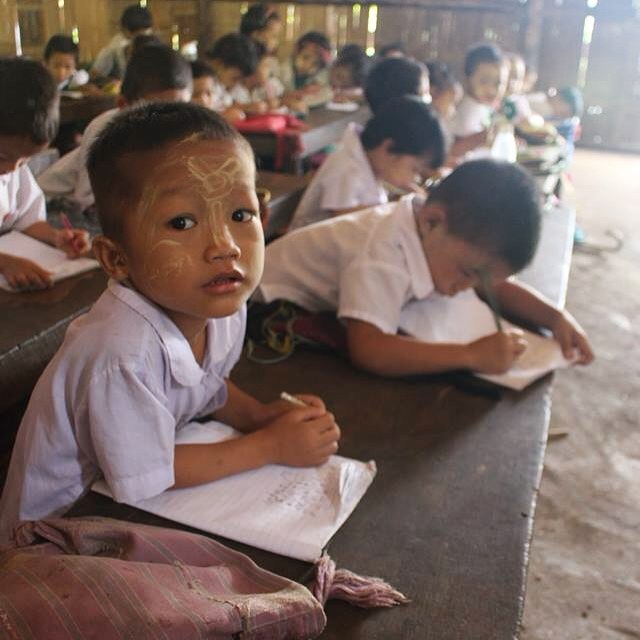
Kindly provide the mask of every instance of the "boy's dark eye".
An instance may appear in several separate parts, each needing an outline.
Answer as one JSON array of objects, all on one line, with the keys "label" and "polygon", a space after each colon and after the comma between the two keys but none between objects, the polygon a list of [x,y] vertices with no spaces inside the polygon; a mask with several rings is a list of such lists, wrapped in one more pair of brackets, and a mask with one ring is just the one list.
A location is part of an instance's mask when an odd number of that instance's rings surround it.
[{"label": "boy's dark eye", "polygon": [[245,209],[238,209],[231,214],[232,220],[236,222],[247,222],[254,218],[256,214],[252,211]]},{"label": "boy's dark eye", "polygon": [[184,215],[173,217],[169,222],[169,226],[176,230],[186,230],[191,228],[195,226],[196,222],[189,217]]}]

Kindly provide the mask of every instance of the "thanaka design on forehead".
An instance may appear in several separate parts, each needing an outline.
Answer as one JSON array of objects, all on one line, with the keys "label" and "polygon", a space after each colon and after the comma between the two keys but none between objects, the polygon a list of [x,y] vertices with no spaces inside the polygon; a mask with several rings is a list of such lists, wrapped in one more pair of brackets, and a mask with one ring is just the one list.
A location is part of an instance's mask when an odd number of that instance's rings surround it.
[{"label": "thanaka design on forehead", "polygon": [[[154,169],[146,182],[136,211],[137,231],[145,237],[145,263],[150,262],[156,253],[166,248],[173,256],[152,272],[146,269],[148,279],[153,280],[179,276],[185,267],[193,262],[192,256],[186,251],[175,251],[183,245],[176,241],[167,239],[156,241],[156,232],[149,222],[149,213],[166,187],[166,182],[160,179],[161,173],[176,166],[185,167],[190,178],[188,187],[193,190],[202,198],[206,208],[206,223],[209,228],[212,240],[216,243],[233,242],[228,226],[223,201],[238,184],[247,183],[246,166],[237,153],[232,155],[212,152],[202,155],[193,155],[181,154],[171,157]],[[182,146],[189,142],[196,143],[203,140],[195,134],[183,140],[177,146]]]}]

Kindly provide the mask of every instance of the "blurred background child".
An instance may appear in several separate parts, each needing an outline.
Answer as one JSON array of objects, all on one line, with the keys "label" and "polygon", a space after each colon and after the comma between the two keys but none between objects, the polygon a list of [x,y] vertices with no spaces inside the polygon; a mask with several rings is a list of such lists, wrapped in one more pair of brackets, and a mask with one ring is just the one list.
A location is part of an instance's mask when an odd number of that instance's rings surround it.
[{"label": "blurred background child", "polygon": [[362,47],[355,44],[344,45],[329,71],[329,78],[334,101],[358,100],[362,98],[365,84],[371,61]]},{"label": "blurred background child", "polygon": [[404,57],[392,57],[377,62],[369,72],[365,86],[365,96],[370,108],[374,113],[387,101],[393,98],[408,95],[418,96],[426,102],[430,101],[429,77],[427,68],[422,64],[412,59]]},{"label": "blurred background child", "polygon": [[77,69],[79,51],[78,46],[71,37],[61,34],[56,34],[49,39],[45,47],[43,54],[43,58],[44,64],[56,83],[58,90],[76,89],[85,85],[89,82],[89,75],[84,69]]},{"label": "blurred background child", "polygon": [[235,103],[248,113],[262,113],[279,108],[282,95],[284,94],[284,87],[279,78],[271,74],[274,58],[268,52],[264,44],[260,42],[254,42],[258,61],[254,73],[245,77],[232,89],[231,93]]},{"label": "blurred background child", "polygon": [[250,6],[243,15],[240,24],[240,33],[253,39],[254,41],[262,44],[269,55],[273,55],[277,50],[280,42],[282,27],[282,21],[277,11],[273,5],[258,3]]},{"label": "blurred background child", "polygon": [[463,94],[463,90],[461,85],[455,78],[446,64],[436,61],[432,61],[427,64],[429,76],[429,82],[432,105],[439,115],[444,125],[447,126],[455,114],[458,104],[462,98]]}]

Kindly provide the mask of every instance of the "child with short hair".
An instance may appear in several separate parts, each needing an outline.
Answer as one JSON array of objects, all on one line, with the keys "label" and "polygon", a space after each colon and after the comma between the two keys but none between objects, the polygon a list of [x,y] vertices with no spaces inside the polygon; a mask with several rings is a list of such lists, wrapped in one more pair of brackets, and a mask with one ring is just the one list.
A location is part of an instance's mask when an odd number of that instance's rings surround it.
[{"label": "child with short hair", "polygon": [[71,37],[61,34],[52,35],[46,43],[43,55],[44,64],[56,83],[58,90],[74,89],[86,85],[89,80],[89,76],[86,71],[77,69],[79,48]]},{"label": "child with short hair", "polygon": [[370,65],[370,60],[365,51],[361,46],[354,44],[344,45],[340,51],[329,72],[331,87],[333,91],[333,100],[356,100],[362,97],[367,75]]},{"label": "child with short hair", "polygon": [[284,92],[284,87],[282,83],[276,76],[272,75],[273,63],[273,57],[269,54],[265,45],[260,42],[254,42],[258,61],[254,73],[244,78],[232,89],[231,94],[235,103],[247,113],[264,113],[270,110],[277,109],[280,105],[280,100]]},{"label": "child with short hair", "polygon": [[251,38],[256,42],[261,43],[265,48],[268,55],[273,55],[276,51],[279,45],[282,28],[282,21],[279,14],[272,4],[257,3],[249,6],[247,10],[242,16],[240,24],[240,33]]},{"label": "child with short hair", "polygon": [[[117,501],[136,502],[172,488],[188,487],[272,463],[300,466],[319,465],[338,449],[339,428],[318,397],[304,395],[305,408],[282,400],[263,404],[235,386],[227,377],[241,354],[246,322],[246,301],[258,283],[263,269],[264,242],[255,187],[255,164],[251,148],[241,135],[214,112],[193,104],[162,103],[127,110],[109,124],[91,148],[89,170],[104,234],[94,239],[94,253],[110,279],[108,288],[88,313],[71,323],[62,345],[36,385],[18,433],[0,506],[0,538],[5,539],[18,520],[62,515],[102,475]],[[214,444],[175,445],[176,432],[191,420],[210,415],[247,435]]]},{"label": "child with short hair", "polygon": [[427,102],[430,102],[429,76],[425,65],[407,57],[391,57],[380,61],[374,65],[368,75],[365,87],[365,97],[371,109],[374,113],[387,101],[393,98],[408,95],[418,96]]},{"label": "child with short hair", "polygon": [[291,228],[295,229],[358,209],[388,202],[385,184],[407,191],[414,190],[422,175],[440,166],[444,158],[445,146],[443,133],[437,117],[431,108],[417,97],[405,96],[388,100],[364,127],[351,122],[342,138],[340,148],[328,156],[308,186],[293,217]]},{"label": "child with short hair", "polygon": [[[21,58],[0,58],[0,233],[16,230],[36,239],[61,249],[71,258],[86,254],[89,249],[87,233],[78,229],[56,230],[47,223],[44,197],[26,163],[30,156],[46,148],[56,134],[59,117],[57,92],[53,79],[45,68],[37,62]],[[41,288],[52,286],[51,273],[29,260],[0,253],[0,274],[4,275],[10,285],[16,289]]]},{"label": "child with short hair", "polygon": [[328,102],[331,98],[331,94],[328,71],[333,53],[333,48],[325,35],[317,31],[309,31],[303,35],[296,41],[291,58],[282,65],[281,69],[280,78],[287,92],[286,98],[301,99],[308,109]]},{"label": "child with short hair", "polygon": [[379,59],[406,57],[407,55],[407,51],[405,46],[402,42],[396,41],[398,42],[389,43],[380,47],[377,52]]},{"label": "child with short hair", "polygon": [[193,88],[191,102],[213,110],[215,103],[215,72],[207,63],[200,60],[191,61],[191,68],[193,80]]},{"label": "child with short hair", "polygon": [[229,121],[243,119],[245,115],[242,109],[234,104],[232,92],[235,86],[245,78],[253,74],[259,61],[256,46],[252,39],[244,35],[233,33],[220,37],[206,54],[206,58],[215,73],[213,108]]},{"label": "child with short hair", "polygon": [[127,63],[126,56],[126,48],[136,36],[151,33],[153,20],[151,13],[144,7],[134,4],[126,7],[120,17],[120,31],[98,54],[91,69],[91,76],[98,78],[110,78],[121,79],[124,75]]},{"label": "child with short hair", "polygon": [[463,94],[463,90],[460,84],[455,78],[446,64],[436,61],[427,62],[427,67],[429,75],[430,92],[432,100],[431,104],[438,113],[442,122],[446,126],[450,122],[454,115],[458,104],[462,98]]},{"label": "child with short hair", "polygon": [[432,344],[398,333],[402,308],[412,300],[426,299],[434,292],[451,297],[469,288],[482,289],[482,283],[490,282],[501,311],[551,330],[567,358],[577,353],[581,364],[594,358],[584,331],[568,312],[557,308],[532,290],[507,278],[530,262],[537,246],[540,222],[539,196],[533,179],[521,166],[490,160],[476,160],[464,163],[434,188],[424,203],[415,198],[403,198],[393,208],[377,207],[322,222],[287,234],[266,247],[265,271],[255,298],[268,303],[281,297],[314,312],[336,310],[339,318],[346,322],[349,358],[358,367],[381,375],[396,376],[466,369],[487,373],[504,373],[526,346],[519,331],[499,332],[469,344]]},{"label": "child with short hair", "polygon": [[81,209],[85,209],[93,204],[94,198],[86,167],[89,148],[99,133],[122,109],[141,100],[154,101],[190,101],[192,91],[192,76],[189,63],[178,53],[165,45],[147,45],[136,50],[129,61],[122,84],[118,107],[107,111],[96,117],[86,128],[80,146],[60,159],[38,177],[38,182],[48,198],[57,197],[68,198]]},{"label": "child with short hair", "polygon": [[508,70],[503,53],[498,47],[492,44],[479,44],[468,50],[465,56],[464,70],[465,74],[465,95],[458,106],[456,113],[451,123],[451,131],[455,138],[450,155],[456,160],[487,143],[493,114],[500,104],[507,88]]}]

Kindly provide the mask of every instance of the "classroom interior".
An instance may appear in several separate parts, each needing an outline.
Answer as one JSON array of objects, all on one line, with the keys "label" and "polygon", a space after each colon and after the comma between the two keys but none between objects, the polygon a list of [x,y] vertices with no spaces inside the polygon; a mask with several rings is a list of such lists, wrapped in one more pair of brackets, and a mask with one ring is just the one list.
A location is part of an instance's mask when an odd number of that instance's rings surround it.
[{"label": "classroom interior", "polygon": [[[465,89],[465,53],[478,42],[519,54],[533,74],[529,93],[555,95],[563,87],[577,88],[583,102],[571,150],[532,137],[518,137],[518,163],[532,173],[543,196],[543,229],[539,252],[521,278],[577,317],[590,339],[596,359],[588,366],[548,374],[518,392],[458,372],[385,378],[353,367],[337,350],[297,344],[292,354],[262,347],[240,359],[231,380],[266,403],[281,391],[318,393],[341,426],[340,454],[363,461],[377,460],[377,476],[361,502],[327,546],[339,566],[382,578],[407,595],[409,602],[393,608],[371,611],[332,601],[325,606],[327,622],[321,638],[592,640],[640,638],[640,543],[637,538],[640,513],[639,351],[640,345],[640,91],[640,7],[635,0],[383,0],[379,2],[270,2],[282,25],[274,57],[280,65],[293,58],[299,37],[312,30],[326,34],[335,57],[345,45],[358,44],[374,66],[386,44],[399,47],[402,56],[424,63],[442,61]],[[62,280],[44,292],[0,292],[3,316],[0,326],[0,479],[4,484],[16,434],[35,383],[62,342],[68,324],[87,311],[105,289],[107,277],[97,270]],[[297,123],[284,134],[245,125],[255,116],[248,111],[239,127],[257,157],[257,186],[266,241],[285,235],[308,186],[354,122],[364,127],[372,115],[360,91],[351,111],[314,105],[296,114]],[[5,0],[0,3],[0,56],[22,56],[42,61],[44,47],[53,34],[69,35],[79,48],[78,67],[87,70],[120,28],[120,17],[132,0]],[[153,32],[161,42],[190,60],[203,59],[220,37],[236,32],[251,3],[232,0],[140,0],[153,17]],[[119,83],[97,82],[94,92],[60,98],[61,123],[71,126],[76,144],[87,124],[118,104]],[[197,525],[175,523],[91,492],[72,508],[70,516],[98,516],[199,532]],[[309,580],[309,564],[207,532],[203,534],[247,555],[260,566],[301,584]],[[92,236],[99,231],[96,214],[65,210],[74,224],[80,219]],[[44,152],[30,166],[34,173],[50,166],[61,154]],[[48,213],[53,226],[64,224],[65,214],[53,208]]]}]

